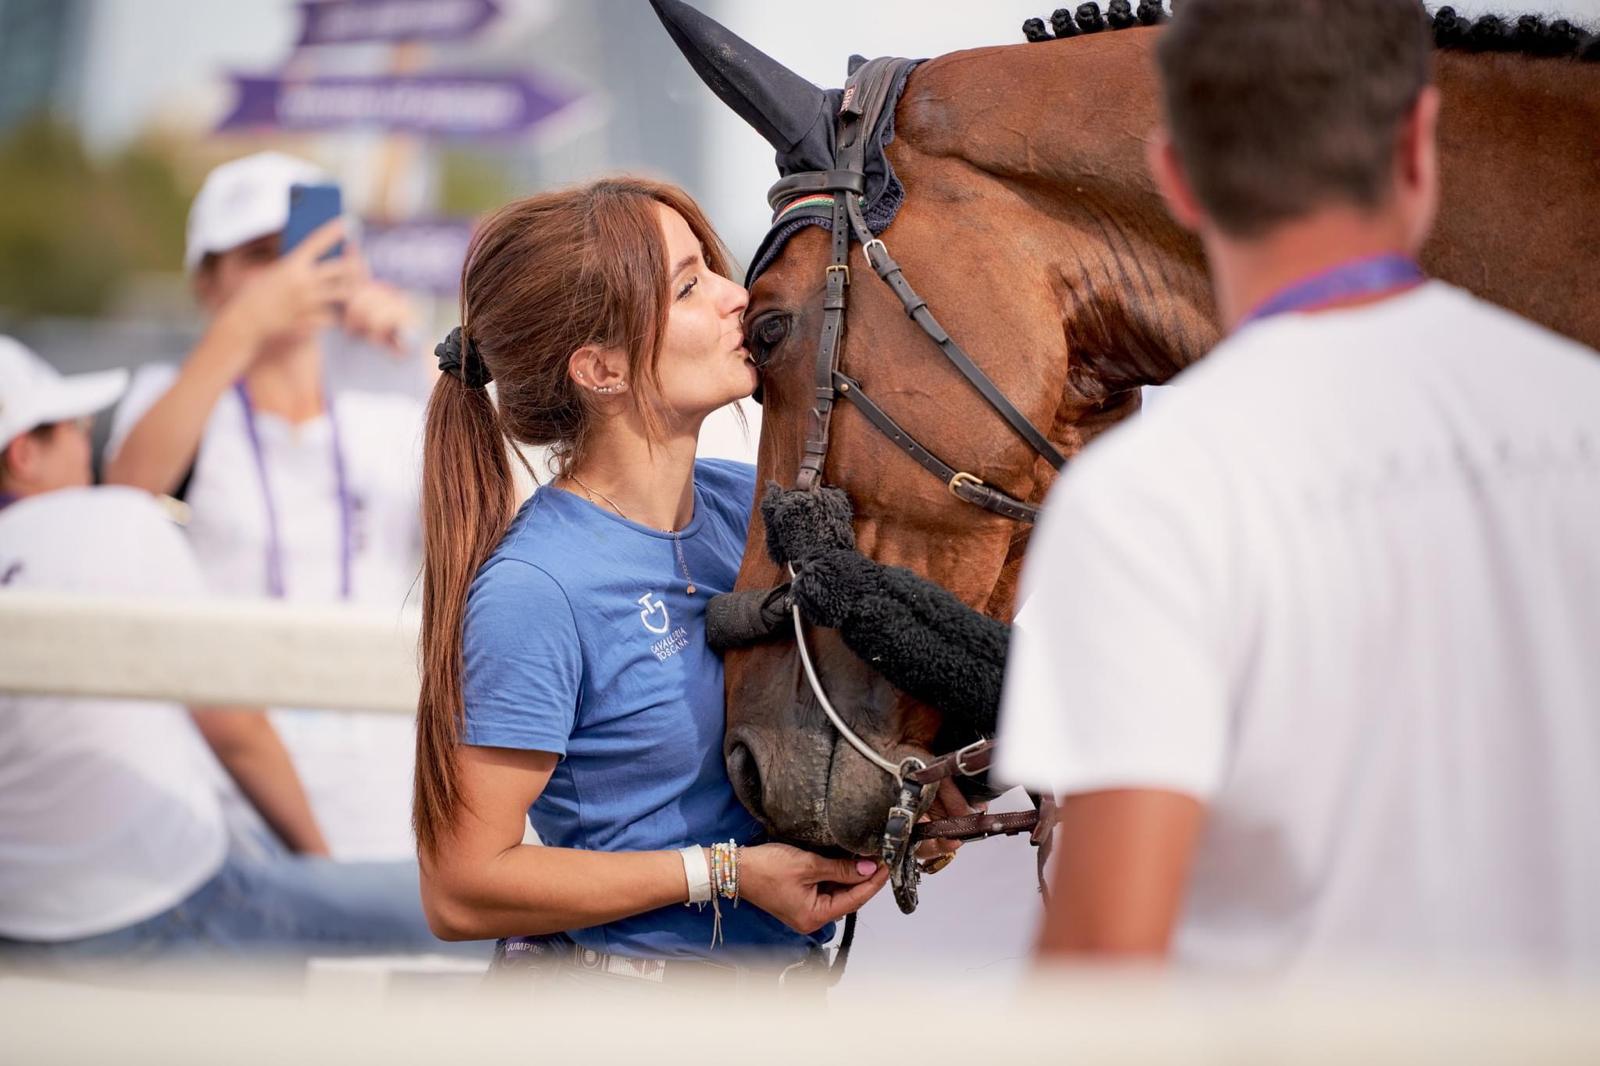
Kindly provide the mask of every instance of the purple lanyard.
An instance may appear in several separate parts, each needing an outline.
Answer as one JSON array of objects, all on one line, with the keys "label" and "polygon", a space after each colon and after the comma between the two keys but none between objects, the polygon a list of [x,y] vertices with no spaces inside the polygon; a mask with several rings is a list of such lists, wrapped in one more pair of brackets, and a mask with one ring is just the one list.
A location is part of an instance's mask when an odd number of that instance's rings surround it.
[{"label": "purple lanyard", "polygon": [[1426,275],[1413,259],[1397,253],[1389,253],[1349,261],[1287,286],[1265,300],[1241,320],[1237,328],[1268,317],[1286,312],[1314,310],[1360,297],[1383,295],[1408,289],[1426,281]]},{"label": "purple lanyard", "polygon": [[[286,593],[278,514],[254,411],[245,383],[241,380],[234,386],[244,410],[245,426],[256,464],[268,525],[268,539],[266,555],[268,593],[275,598],[284,598]],[[339,510],[340,534],[341,598],[347,600],[351,598],[353,544],[351,515],[352,511],[341,439],[332,394],[325,389],[327,414],[330,430],[332,462],[336,480],[336,498]]]}]

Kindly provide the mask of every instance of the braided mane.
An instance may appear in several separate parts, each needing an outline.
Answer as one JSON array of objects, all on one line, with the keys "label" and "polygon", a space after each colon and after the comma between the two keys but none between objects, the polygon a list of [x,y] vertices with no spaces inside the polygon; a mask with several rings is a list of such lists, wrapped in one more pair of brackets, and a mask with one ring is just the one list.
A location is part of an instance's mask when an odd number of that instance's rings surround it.
[{"label": "braided mane", "polygon": [[[1538,57],[1572,58],[1582,62],[1600,62],[1600,35],[1566,19],[1546,20],[1543,16],[1528,14],[1513,18],[1488,14],[1473,20],[1459,15],[1452,6],[1442,6],[1430,17],[1436,46],[1448,51],[1512,53]],[[1044,19],[1034,18],[1024,22],[1022,29],[1028,42],[1042,42],[1107,31],[1159,24],[1170,17],[1161,0],[1139,0],[1136,9],[1131,0],[1109,0],[1104,14],[1097,2],[1082,2],[1075,11],[1060,7],[1050,16],[1048,28]]]}]

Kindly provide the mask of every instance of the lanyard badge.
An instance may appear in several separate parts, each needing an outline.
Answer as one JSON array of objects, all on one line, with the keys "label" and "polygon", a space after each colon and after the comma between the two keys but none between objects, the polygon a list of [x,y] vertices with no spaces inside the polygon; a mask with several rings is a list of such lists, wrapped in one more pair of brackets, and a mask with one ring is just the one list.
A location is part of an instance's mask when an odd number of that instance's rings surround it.
[{"label": "lanyard badge", "polygon": [[1239,327],[1279,314],[1295,311],[1314,311],[1359,298],[1388,295],[1409,289],[1424,282],[1427,277],[1415,261],[1403,255],[1392,253],[1348,261],[1290,285],[1265,300],[1241,320]]},{"label": "lanyard badge", "polygon": [[[286,596],[280,523],[255,412],[245,383],[241,380],[234,386],[243,408],[246,432],[255,461],[267,522],[266,568],[268,592],[271,597],[281,599]],[[327,415],[330,428],[331,458],[336,484],[336,497],[340,526],[340,597],[347,601],[351,598],[353,546],[352,521],[352,503],[337,416],[332,394],[325,389]]]}]

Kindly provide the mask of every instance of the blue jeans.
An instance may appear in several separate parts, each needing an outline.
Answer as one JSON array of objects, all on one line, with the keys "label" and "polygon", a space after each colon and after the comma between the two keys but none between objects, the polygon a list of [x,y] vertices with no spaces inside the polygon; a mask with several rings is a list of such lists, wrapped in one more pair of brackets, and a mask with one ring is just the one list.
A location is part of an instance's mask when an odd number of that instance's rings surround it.
[{"label": "blue jeans", "polygon": [[418,869],[414,862],[336,862],[325,859],[252,854],[248,849],[233,849],[217,874],[175,907],[126,928],[77,940],[56,943],[24,942],[0,938],[0,961],[46,970],[84,965],[114,971],[162,964],[212,961],[263,963],[302,967],[308,958],[345,955],[445,953],[489,958],[493,946],[487,942],[449,944],[431,934],[421,908]]}]

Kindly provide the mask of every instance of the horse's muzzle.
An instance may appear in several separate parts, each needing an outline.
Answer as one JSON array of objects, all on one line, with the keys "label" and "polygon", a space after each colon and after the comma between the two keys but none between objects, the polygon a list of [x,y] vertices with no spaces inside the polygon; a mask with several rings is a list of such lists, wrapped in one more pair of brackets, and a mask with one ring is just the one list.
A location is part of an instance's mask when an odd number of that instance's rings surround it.
[{"label": "horse's muzzle", "polygon": [[734,729],[724,745],[727,770],[737,797],[763,824],[772,838],[812,849],[839,850],[859,855],[877,855],[881,847],[884,822],[895,797],[895,781],[844,743],[823,733],[784,737],[781,745],[769,743],[766,737],[750,730]]}]

